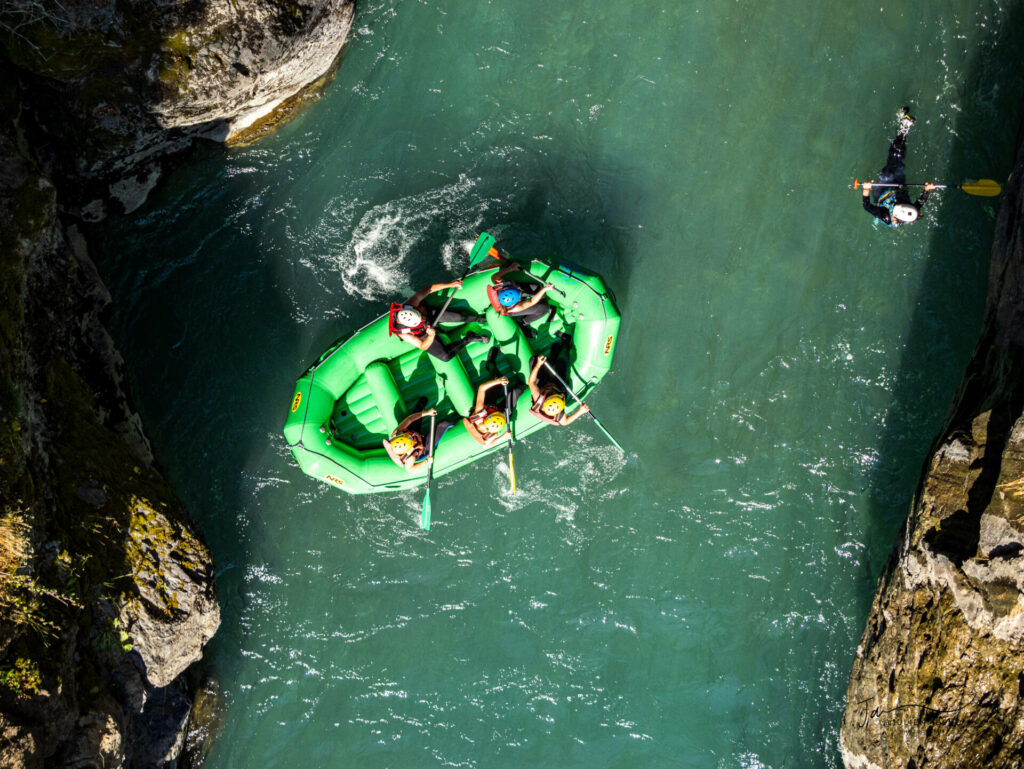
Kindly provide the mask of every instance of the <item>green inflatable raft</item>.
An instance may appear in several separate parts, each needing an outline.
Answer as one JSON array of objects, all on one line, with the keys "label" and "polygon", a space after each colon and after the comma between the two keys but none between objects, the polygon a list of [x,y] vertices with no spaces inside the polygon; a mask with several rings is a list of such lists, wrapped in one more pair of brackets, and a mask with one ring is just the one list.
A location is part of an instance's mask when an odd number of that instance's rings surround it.
[{"label": "green inflatable raft", "polygon": [[[566,262],[535,259],[510,278],[553,284],[545,299],[556,311],[530,327],[537,333],[530,339],[515,319],[495,313],[485,290],[496,267],[469,274],[453,297],[451,308],[467,315],[485,315],[485,322],[439,325],[440,335],[454,343],[469,334],[490,333],[489,344],[470,344],[445,363],[388,333],[388,315],[381,316],[326,351],[297,381],[284,431],[286,441],[302,471],[352,494],[400,491],[423,485],[427,479],[426,467],[410,472],[392,462],[381,444],[419,402],[438,409],[438,418],[455,422],[435,447],[433,477],[440,477],[491,454],[508,450],[504,439],[485,449],[468,433],[460,418],[471,413],[478,383],[503,375],[523,390],[513,408],[510,426],[517,442],[548,425],[530,414],[531,399],[526,384],[532,356],[549,353],[557,341],[567,357],[567,383],[580,399],[585,399],[610,369],[621,319],[608,289],[600,278]],[[440,307],[449,291],[427,298],[426,303]],[[577,405],[570,395],[566,409],[570,414]]]}]

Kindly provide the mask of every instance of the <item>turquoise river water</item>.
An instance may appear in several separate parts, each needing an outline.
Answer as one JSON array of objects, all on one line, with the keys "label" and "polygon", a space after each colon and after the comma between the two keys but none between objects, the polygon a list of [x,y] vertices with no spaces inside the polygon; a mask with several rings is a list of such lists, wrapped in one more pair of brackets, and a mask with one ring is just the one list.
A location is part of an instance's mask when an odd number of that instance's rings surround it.
[{"label": "turquoise river water", "polygon": [[[756,768],[839,767],[838,733],[849,670],[879,575],[979,332],[997,200],[951,191],[934,196],[921,223],[896,232],[873,224],[851,183],[880,169],[903,103],[917,116],[907,155],[911,181],[1006,178],[1021,117],[1020,4],[961,0],[918,3],[736,0],[667,2],[366,0],[343,62],[324,98],[270,138],[246,149],[203,148],[167,178],[142,209],[92,231],[93,251],[116,300],[113,328],[159,460],[204,531],[217,560],[224,623],[208,654],[226,699],[225,724],[204,767],[659,767]],[[297,376],[335,339],[363,325],[412,289],[462,271],[472,239],[486,229],[508,256],[559,253],[605,276],[625,316],[612,371],[589,402],[628,453],[622,457],[588,419],[516,444],[517,495],[511,496],[502,455],[434,482],[432,530],[419,530],[421,492],[355,498],[306,478],[292,462],[281,433]]]}]

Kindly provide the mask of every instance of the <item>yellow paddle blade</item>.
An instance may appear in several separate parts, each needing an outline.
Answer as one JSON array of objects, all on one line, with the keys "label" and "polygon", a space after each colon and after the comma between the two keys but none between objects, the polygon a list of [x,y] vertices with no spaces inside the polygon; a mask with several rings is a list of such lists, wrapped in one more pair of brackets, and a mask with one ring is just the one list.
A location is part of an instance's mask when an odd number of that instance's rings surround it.
[{"label": "yellow paddle blade", "polygon": [[516,482],[514,469],[513,462],[513,457],[511,449],[509,451],[509,466],[511,487],[511,491],[514,495],[516,492]]},{"label": "yellow paddle blade", "polygon": [[990,179],[982,179],[977,181],[965,183],[957,186],[961,189],[969,194],[979,196],[998,196],[1001,192],[1001,185]]}]

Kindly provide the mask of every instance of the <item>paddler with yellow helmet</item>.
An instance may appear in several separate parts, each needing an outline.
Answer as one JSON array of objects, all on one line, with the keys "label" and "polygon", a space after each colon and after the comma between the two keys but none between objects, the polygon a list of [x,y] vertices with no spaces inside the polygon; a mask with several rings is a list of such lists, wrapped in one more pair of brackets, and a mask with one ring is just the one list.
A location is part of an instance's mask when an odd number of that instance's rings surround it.
[{"label": "paddler with yellow helmet", "polygon": [[589,407],[585,404],[581,404],[579,408],[568,417],[565,412],[566,400],[566,394],[559,386],[548,383],[539,386],[537,382],[540,371],[546,360],[545,356],[538,356],[532,369],[527,382],[530,390],[532,404],[529,412],[540,420],[559,426],[567,426],[585,413],[589,412]]},{"label": "paddler with yellow helmet", "polygon": [[507,422],[505,412],[495,404],[487,402],[486,397],[488,391],[497,386],[507,386],[509,382],[508,377],[500,377],[481,384],[477,390],[473,413],[462,419],[468,433],[480,444],[485,447],[489,447],[494,444],[507,428]]},{"label": "paddler with yellow helmet", "polygon": [[[384,447],[389,457],[399,466],[410,472],[419,468],[432,461],[433,453],[427,443],[421,426],[416,426],[420,429],[411,429],[414,422],[437,414],[436,408],[410,414],[400,423],[390,436],[382,441]],[[434,442],[435,448],[443,433],[452,426],[451,422],[443,421],[436,424],[434,432]]]},{"label": "paddler with yellow helmet", "polygon": [[914,121],[906,107],[899,114],[899,128],[896,136],[890,146],[886,165],[879,174],[878,186],[881,191],[873,204],[870,194],[875,182],[863,182],[862,206],[867,212],[890,227],[896,228],[917,220],[930,191],[936,188],[934,184],[928,183],[924,185],[924,190],[917,200],[912,203],[906,187],[904,159],[906,151],[906,137]]}]

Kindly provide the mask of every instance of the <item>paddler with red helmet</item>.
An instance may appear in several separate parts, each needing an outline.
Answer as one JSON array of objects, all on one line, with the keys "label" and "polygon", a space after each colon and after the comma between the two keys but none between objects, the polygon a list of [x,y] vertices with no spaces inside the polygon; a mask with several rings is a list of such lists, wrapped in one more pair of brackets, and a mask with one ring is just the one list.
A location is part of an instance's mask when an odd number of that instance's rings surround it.
[{"label": "paddler with red helmet", "polygon": [[538,384],[539,374],[546,360],[545,356],[538,356],[527,381],[530,391],[532,404],[529,412],[542,421],[561,426],[567,426],[585,413],[589,412],[589,407],[585,404],[581,404],[579,408],[568,417],[565,412],[566,400],[566,394],[559,386],[550,383]]},{"label": "paddler with red helmet", "polygon": [[431,294],[450,288],[456,290],[462,288],[462,281],[458,280],[448,283],[436,283],[413,294],[405,303],[392,305],[389,320],[389,331],[410,344],[443,361],[447,361],[468,344],[476,342],[488,342],[488,337],[484,335],[469,335],[459,342],[447,345],[438,338],[435,323],[451,323],[481,322],[485,319],[481,316],[467,316],[447,308],[441,318],[433,318],[433,309],[424,304],[424,299]]}]

